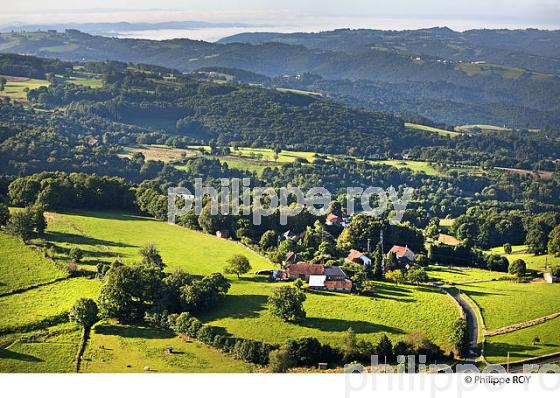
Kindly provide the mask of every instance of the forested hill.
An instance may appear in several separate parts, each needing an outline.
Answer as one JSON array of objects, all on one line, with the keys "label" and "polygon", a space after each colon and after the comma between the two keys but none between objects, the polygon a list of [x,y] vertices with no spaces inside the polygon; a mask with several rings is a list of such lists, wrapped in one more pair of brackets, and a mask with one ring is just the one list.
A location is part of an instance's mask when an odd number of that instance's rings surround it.
[{"label": "forested hill", "polygon": [[221,39],[219,42],[224,44],[239,43],[247,43],[256,44],[274,42],[292,45],[301,45],[308,48],[351,53],[361,53],[373,49],[397,51],[403,53],[432,56],[455,61],[484,61],[491,63],[512,66],[544,73],[560,74],[560,31],[550,31],[533,29],[519,30],[471,30],[463,32],[457,32],[447,28],[432,28],[418,30],[390,31],[363,29],[341,29],[316,33],[243,33]]},{"label": "forested hill", "polygon": [[[312,73],[328,81],[364,81],[350,95],[336,84],[322,84],[322,92],[335,98],[344,97],[347,103],[368,107],[373,110],[386,110],[405,113],[416,113],[429,118],[441,118],[449,124],[466,123],[470,124],[489,123],[521,128],[557,126],[557,115],[560,108],[560,85],[558,53],[555,38],[556,32],[526,31],[512,33],[522,49],[512,48],[498,31],[491,31],[487,40],[479,38],[483,33],[458,34],[445,28],[403,32],[357,31],[336,31],[313,35],[268,35],[235,37],[225,41],[247,40],[252,43],[212,43],[182,39],[159,41],[132,39],[117,39],[90,35],[73,30],[62,33],[46,32],[0,34],[0,52],[38,55],[70,61],[107,60],[159,65],[187,72],[207,67],[221,67],[241,69],[271,77]],[[370,81],[390,86],[371,91],[368,87]],[[441,108],[447,102],[451,103],[446,112],[431,110]],[[530,42],[539,42],[529,54]],[[393,104],[388,109],[385,105],[387,99]],[[451,91],[454,98],[447,99]]]},{"label": "forested hill", "polygon": [[[105,84],[100,89],[74,84],[64,75],[75,72],[60,69],[59,64],[46,59],[0,55],[0,75],[10,71],[27,70],[32,74],[41,69],[49,74],[50,85],[28,91],[27,98],[31,105],[55,113],[43,115],[44,123],[51,122],[54,116],[64,112],[66,120],[77,120],[90,134],[92,124],[106,131],[122,130],[123,126],[136,131],[158,131],[206,143],[213,139],[220,145],[227,144],[258,147],[280,145],[286,148],[332,153],[353,153],[357,155],[383,156],[416,146],[429,146],[441,141],[441,137],[405,129],[403,120],[389,113],[359,110],[315,96],[235,83],[214,82],[156,67],[128,65],[116,62],[83,64],[77,67],[81,73],[88,73],[99,77]],[[14,122],[15,112],[0,115],[0,121]],[[25,123],[35,124],[35,116],[17,116]]]}]

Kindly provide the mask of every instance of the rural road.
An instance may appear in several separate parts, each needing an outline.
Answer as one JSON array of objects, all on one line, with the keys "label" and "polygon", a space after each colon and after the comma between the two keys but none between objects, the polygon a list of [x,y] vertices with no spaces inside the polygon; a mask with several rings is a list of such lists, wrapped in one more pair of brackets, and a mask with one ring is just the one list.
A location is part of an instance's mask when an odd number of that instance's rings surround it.
[{"label": "rural road", "polygon": [[474,361],[480,354],[478,343],[478,332],[479,328],[478,321],[475,311],[469,303],[462,297],[461,297],[459,289],[452,287],[442,287],[445,291],[451,295],[463,309],[465,313],[468,327],[468,336],[469,340],[468,349],[464,357],[469,361]]}]

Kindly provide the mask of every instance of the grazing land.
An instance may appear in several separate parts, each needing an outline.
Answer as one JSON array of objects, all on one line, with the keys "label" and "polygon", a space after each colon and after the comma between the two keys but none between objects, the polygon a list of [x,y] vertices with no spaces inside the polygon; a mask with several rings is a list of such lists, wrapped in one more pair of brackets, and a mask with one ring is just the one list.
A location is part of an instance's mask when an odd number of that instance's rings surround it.
[{"label": "grazing land", "polygon": [[497,247],[490,250],[491,253],[503,255],[507,257],[509,262],[511,263],[517,259],[521,259],[525,261],[528,269],[539,271],[545,271],[545,265],[551,266],[555,266],[560,265],[560,257],[556,257],[551,255],[536,255],[527,252],[527,245],[521,245],[519,246],[512,246],[512,253],[507,255],[504,252],[503,247]]},{"label": "grazing land", "polygon": [[[261,339],[266,341],[283,342],[287,337],[315,336],[324,341],[339,345],[344,332],[351,327],[362,337],[375,342],[384,333],[397,340],[412,331],[421,330],[430,338],[449,350],[451,346],[448,338],[454,320],[458,317],[457,308],[447,295],[426,288],[377,283],[378,297],[372,298],[336,293],[310,293],[305,304],[307,319],[298,324],[285,323],[269,316],[266,306],[267,298],[275,284],[271,284],[258,277],[247,276],[239,280],[231,278],[232,287],[223,305],[204,316],[203,320],[225,328],[235,336]],[[155,242],[170,270],[181,269],[193,274],[202,275],[222,271],[227,259],[234,254],[242,254],[248,256],[254,272],[260,269],[270,269],[272,265],[260,257],[236,243],[147,218],[107,212],[90,212],[79,214],[51,214],[47,237],[51,242],[67,248],[78,246],[87,252],[85,263],[109,262],[118,255],[128,264],[140,259],[138,249],[147,242]]]},{"label": "grazing land", "polygon": [[[508,333],[486,338],[485,353],[487,360],[494,363],[502,363],[507,361],[507,353],[510,352],[510,361],[522,360],[522,359],[560,352],[560,338],[559,334],[560,326],[560,317],[538,325]],[[536,336],[541,341],[533,342]]]},{"label": "grazing land", "polygon": [[0,332],[3,330],[11,330],[29,327],[47,318],[63,314],[68,311],[77,299],[83,297],[97,299],[101,282],[96,279],[81,278],[72,278],[26,291],[26,292],[0,297],[0,313],[3,315],[0,318]]},{"label": "grazing land", "polygon": [[527,321],[558,312],[560,308],[560,284],[547,284],[542,282],[526,283],[521,283],[510,281],[494,281],[462,285],[461,290],[471,298],[480,308],[488,330],[493,330],[503,327]]},{"label": "grazing land", "polygon": [[4,76],[7,81],[6,85],[3,91],[0,91],[0,98],[1,96],[12,98],[10,99],[22,102],[27,101],[27,91],[42,87],[48,86],[49,82],[45,80],[25,78],[12,76]]},{"label": "grazing land", "polygon": [[423,173],[427,175],[436,176],[440,176],[443,174],[437,170],[427,162],[422,161],[400,160],[386,160],[384,161],[372,161],[371,164],[381,164],[390,166],[395,167],[399,169],[409,169],[413,172],[418,173]]},{"label": "grazing land", "polygon": [[61,373],[74,372],[76,368],[75,361],[82,333],[75,324],[65,323],[53,327],[22,334],[9,335],[0,337],[0,372],[21,373]]},{"label": "grazing land", "polygon": [[181,269],[195,275],[205,275],[215,272],[222,272],[227,259],[236,253],[248,256],[254,270],[270,268],[270,263],[237,243],[155,220],[150,218],[111,212],[86,212],[78,214],[49,213],[49,226],[45,238],[57,246],[65,248],[79,247],[86,252],[82,264],[95,266],[98,262],[109,263],[119,257],[128,265],[142,260],[138,250],[146,243],[156,244],[170,270]]},{"label": "grazing land", "polygon": [[47,282],[66,276],[66,273],[58,268],[55,263],[47,259],[39,252],[28,246],[25,246],[22,241],[9,235],[4,232],[0,232],[0,294],[4,294],[12,291]]},{"label": "grazing land", "polygon": [[459,316],[458,310],[450,297],[436,290],[406,285],[397,286],[383,282],[375,282],[377,298],[329,292],[308,293],[304,305],[307,315],[305,319],[298,323],[283,322],[268,314],[266,301],[271,289],[279,285],[265,282],[257,282],[251,279],[233,283],[226,302],[220,307],[202,318],[214,325],[224,327],[227,331],[237,336],[248,338],[258,338],[268,342],[280,343],[289,338],[311,336],[340,347],[345,332],[351,327],[356,333],[358,337],[376,343],[383,334],[387,335],[395,342],[404,339],[406,334],[413,331],[422,331],[428,337],[447,350],[452,349],[449,337],[453,323]]},{"label": "grazing land", "polygon": [[436,281],[448,284],[459,284],[472,282],[476,281],[499,280],[506,278],[507,279],[511,277],[507,274],[474,268],[438,266],[431,266],[426,269],[429,277]]},{"label": "grazing land", "polygon": [[[253,366],[237,360],[203,344],[186,338],[182,338],[169,331],[137,326],[114,325],[106,323],[100,323],[93,328],[89,342],[82,361],[81,372],[123,373],[158,372],[173,373],[177,372],[190,373],[247,373],[252,371]],[[172,346],[172,353],[165,352],[168,346]]]},{"label": "grazing land", "polygon": [[423,131],[430,133],[434,133],[442,136],[453,137],[454,137],[460,134],[459,132],[446,130],[429,126],[421,125],[413,123],[405,123],[405,126],[412,129]]}]

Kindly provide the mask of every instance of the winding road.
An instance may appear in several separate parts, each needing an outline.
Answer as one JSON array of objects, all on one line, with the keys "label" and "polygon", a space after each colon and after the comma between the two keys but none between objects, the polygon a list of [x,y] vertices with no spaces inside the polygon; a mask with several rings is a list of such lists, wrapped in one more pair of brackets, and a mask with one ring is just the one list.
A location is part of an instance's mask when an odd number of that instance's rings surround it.
[{"label": "winding road", "polygon": [[465,314],[467,322],[469,343],[467,352],[464,354],[464,358],[469,362],[474,362],[480,355],[480,349],[478,343],[478,334],[479,328],[478,321],[475,310],[472,307],[460,294],[460,290],[455,287],[440,287],[445,291],[461,306]]}]

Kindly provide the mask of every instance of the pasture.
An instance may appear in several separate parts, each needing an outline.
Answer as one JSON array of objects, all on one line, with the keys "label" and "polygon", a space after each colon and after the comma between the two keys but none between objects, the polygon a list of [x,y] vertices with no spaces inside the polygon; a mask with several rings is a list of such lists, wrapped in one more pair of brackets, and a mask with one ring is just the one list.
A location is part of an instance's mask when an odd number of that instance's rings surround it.
[{"label": "pasture", "polygon": [[512,279],[509,274],[474,268],[443,266],[437,266],[431,265],[426,270],[430,278],[442,283],[449,284],[458,284],[486,280],[491,280]]},{"label": "pasture", "polygon": [[[558,332],[560,329],[560,317],[538,325],[508,333],[491,337],[487,337],[485,345],[485,355],[488,360],[493,363],[502,363],[507,361],[507,353],[510,352],[510,361],[515,361],[538,356],[560,352],[560,337]],[[532,343],[535,336],[541,341]]]},{"label": "pasture", "polygon": [[68,323],[64,323],[53,327],[18,335],[0,336],[0,369],[0,373],[63,373],[75,371],[75,360],[78,350],[82,332],[76,325]]},{"label": "pasture", "polygon": [[[237,360],[203,344],[187,339],[183,340],[172,332],[138,326],[115,325],[107,323],[100,323],[93,328],[82,362],[81,372],[106,373],[137,373],[146,372],[145,367],[149,367],[149,372],[181,373],[250,373],[254,366]],[[165,353],[168,346],[173,348],[173,354]]]},{"label": "pasture", "polygon": [[8,76],[4,76],[7,80],[6,85],[3,91],[0,91],[0,96],[8,97],[13,100],[23,102],[27,101],[27,91],[29,91],[41,87],[48,86],[49,82],[45,80],[33,79],[22,77]]},{"label": "pasture", "polygon": [[[266,302],[272,288],[277,285],[268,283],[256,276],[248,275],[239,280],[230,276],[232,287],[224,304],[202,318],[211,324],[224,327],[231,333],[238,336],[280,342],[289,337],[316,336],[322,340],[339,344],[343,333],[350,327],[354,328],[360,337],[375,341],[384,333],[397,340],[410,331],[421,330],[445,348],[450,348],[448,337],[453,322],[459,315],[455,305],[447,295],[425,288],[409,286],[396,286],[386,283],[378,283],[378,297],[374,299],[337,293],[309,293],[305,306],[308,318],[300,324],[285,323],[271,317],[267,311]],[[156,243],[169,270],[181,269],[193,274],[204,275],[214,272],[222,272],[226,260],[234,254],[243,254],[248,257],[254,271],[272,268],[267,261],[236,243],[147,218],[113,213],[88,212],[79,214],[49,214],[49,225],[47,237],[51,242],[67,248],[77,246],[86,251],[85,263],[94,265],[98,262],[110,262],[119,255],[127,264],[140,260],[138,249],[147,242]]]},{"label": "pasture", "polygon": [[267,309],[267,298],[273,288],[282,285],[269,283],[255,278],[244,278],[240,281],[234,281],[224,304],[200,319],[213,325],[222,327],[232,334],[243,338],[256,338],[273,343],[280,343],[289,338],[308,337],[316,337],[335,346],[340,346],[345,332],[351,327],[356,333],[358,337],[376,343],[383,334],[388,335],[394,343],[405,338],[406,334],[413,331],[420,331],[447,350],[451,350],[451,344],[448,338],[454,321],[459,317],[459,312],[451,298],[437,290],[407,285],[396,286],[390,283],[376,282],[377,297],[373,298],[332,292],[307,292],[307,300],[303,303],[307,315],[305,319],[297,323],[284,322],[270,315]]},{"label": "pasture", "polygon": [[101,283],[98,279],[87,279],[82,277],[68,279],[51,284],[32,289],[21,293],[0,297],[0,331],[19,329],[29,327],[47,318],[63,314],[68,311],[77,299],[83,297],[97,299]]},{"label": "pasture", "polygon": [[421,125],[413,123],[405,123],[405,127],[412,129],[430,133],[438,134],[439,135],[449,137],[454,137],[459,135],[460,133],[453,131],[446,130],[429,126]]},{"label": "pasture", "polygon": [[521,283],[510,281],[494,281],[461,285],[460,289],[472,299],[480,308],[488,330],[492,330],[534,319],[560,311],[560,284],[548,284],[540,282],[530,283]]},{"label": "pasture", "polygon": [[18,239],[0,231],[0,294],[4,294],[12,291],[47,282],[66,276],[66,273],[58,268],[55,263],[47,259],[38,251],[30,247],[25,245]]},{"label": "pasture", "polygon": [[141,260],[138,250],[147,243],[153,243],[157,245],[169,270],[182,269],[192,274],[203,275],[222,271],[227,259],[236,253],[248,256],[254,270],[267,268],[271,266],[266,260],[233,241],[223,240],[207,234],[190,230],[145,217],[108,212],[87,212],[78,214],[48,213],[49,225],[45,236],[51,243],[64,248],[79,247],[86,252],[82,264],[95,265],[100,262],[109,263],[119,257],[126,263],[132,264]]},{"label": "pasture", "polygon": [[423,173],[427,175],[434,176],[440,176],[443,174],[437,170],[427,162],[423,161],[399,160],[385,160],[383,161],[370,161],[371,164],[381,164],[391,166],[400,169],[409,169],[415,173]]},{"label": "pasture", "polygon": [[503,247],[497,247],[490,250],[489,252],[496,254],[505,255],[510,263],[518,259],[521,259],[525,261],[528,269],[536,270],[541,272],[545,270],[545,265],[552,266],[560,266],[560,257],[556,257],[551,255],[535,255],[527,252],[527,245],[521,245],[519,246],[512,246],[512,253],[508,255],[505,254]]}]

